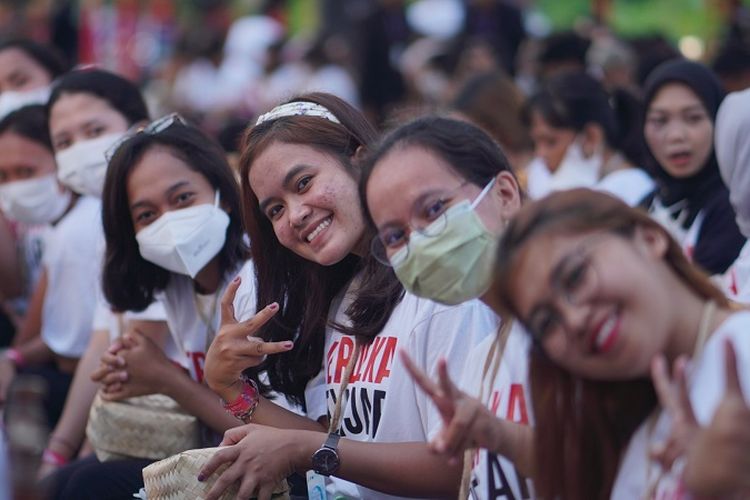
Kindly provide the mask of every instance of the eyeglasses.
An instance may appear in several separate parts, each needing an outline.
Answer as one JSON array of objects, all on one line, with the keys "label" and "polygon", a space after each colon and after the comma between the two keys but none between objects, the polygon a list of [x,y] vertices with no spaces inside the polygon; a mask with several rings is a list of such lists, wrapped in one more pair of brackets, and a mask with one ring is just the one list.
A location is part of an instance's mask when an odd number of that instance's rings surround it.
[{"label": "eyeglasses", "polygon": [[599,287],[599,275],[593,257],[594,249],[602,242],[612,237],[611,233],[604,234],[599,233],[562,258],[552,271],[550,282],[553,297],[543,307],[537,308],[525,323],[527,328],[534,338],[540,342],[557,332],[566,330],[565,321],[558,308],[552,305],[556,297],[560,297],[570,306],[582,306],[595,297]]},{"label": "eyeglasses", "polygon": [[[471,182],[465,181],[451,191],[437,191],[424,196],[413,205],[410,215],[408,227],[420,234],[427,237],[438,237],[444,232],[447,226],[447,211],[458,202],[466,198],[461,193],[462,189]],[[372,239],[370,247],[373,257],[381,263],[387,266],[397,265],[409,256],[409,230],[402,226],[392,225],[383,229]],[[473,201],[471,205],[472,210],[482,200],[494,182],[494,177]]]},{"label": "eyeglasses", "polygon": [[131,129],[125,135],[106,150],[104,154],[108,164],[119,148],[126,142],[135,136],[141,133],[150,135],[154,135],[164,131],[176,123],[183,125],[187,125],[185,119],[177,113],[171,113],[171,114],[161,117],[146,125]]}]

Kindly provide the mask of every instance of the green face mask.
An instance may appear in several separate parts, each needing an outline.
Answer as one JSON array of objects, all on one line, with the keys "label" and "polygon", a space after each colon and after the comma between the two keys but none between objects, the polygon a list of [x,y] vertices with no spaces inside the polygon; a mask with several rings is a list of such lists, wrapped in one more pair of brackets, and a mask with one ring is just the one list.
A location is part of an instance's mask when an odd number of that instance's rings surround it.
[{"label": "green face mask", "polygon": [[[390,261],[398,278],[407,290],[418,296],[428,298],[444,304],[455,305],[480,296],[488,290],[492,282],[495,254],[499,238],[488,231],[477,214],[475,208],[494,184],[494,178],[473,202],[465,200],[450,207],[442,216],[444,220],[437,220],[425,229],[424,234],[415,231],[411,233],[408,244],[392,256]],[[438,234],[435,236],[426,236],[426,234]]]}]

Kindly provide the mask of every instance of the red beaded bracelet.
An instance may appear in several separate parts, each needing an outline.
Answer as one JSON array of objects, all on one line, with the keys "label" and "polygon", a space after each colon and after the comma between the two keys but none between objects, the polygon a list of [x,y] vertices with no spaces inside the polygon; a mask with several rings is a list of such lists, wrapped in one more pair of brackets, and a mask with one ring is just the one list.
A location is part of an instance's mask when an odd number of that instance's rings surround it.
[{"label": "red beaded bracelet", "polygon": [[241,379],[243,386],[242,391],[234,401],[229,403],[222,399],[222,404],[225,410],[243,422],[248,422],[251,418],[257,407],[260,401],[260,392],[256,383],[248,378],[244,377]]},{"label": "red beaded bracelet", "polygon": [[67,464],[69,460],[65,457],[59,453],[58,453],[48,448],[44,450],[42,458],[42,462],[46,464],[57,466],[62,466]]},{"label": "red beaded bracelet", "polygon": [[25,360],[22,354],[18,349],[14,348],[10,348],[5,351],[6,358],[10,360],[17,368],[23,367],[25,364]]}]

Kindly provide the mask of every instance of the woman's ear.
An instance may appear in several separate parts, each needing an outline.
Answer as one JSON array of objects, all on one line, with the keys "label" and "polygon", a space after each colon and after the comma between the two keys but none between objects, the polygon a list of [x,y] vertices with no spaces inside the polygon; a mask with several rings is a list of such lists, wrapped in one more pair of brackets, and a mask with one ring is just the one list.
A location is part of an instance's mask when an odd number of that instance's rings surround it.
[{"label": "woman's ear", "polygon": [[605,142],[605,137],[603,128],[599,124],[593,123],[588,123],[583,127],[582,136],[583,140],[581,146],[583,152],[585,157],[589,158],[597,152],[603,149]]},{"label": "woman's ear", "polygon": [[499,173],[496,177],[495,183],[491,191],[493,195],[499,202],[501,219],[509,220],[521,209],[521,195],[518,183],[513,174],[506,170]]},{"label": "woman's ear", "polygon": [[363,145],[359,145],[361,146],[358,146],[351,158],[352,162],[358,164],[362,162],[366,156],[367,152],[367,148]]},{"label": "woman's ear", "polygon": [[667,253],[669,246],[669,237],[665,229],[655,225],[637,225],[635,235],[636,244],[641,248],[649,255],[658,259],[662,259]]}]

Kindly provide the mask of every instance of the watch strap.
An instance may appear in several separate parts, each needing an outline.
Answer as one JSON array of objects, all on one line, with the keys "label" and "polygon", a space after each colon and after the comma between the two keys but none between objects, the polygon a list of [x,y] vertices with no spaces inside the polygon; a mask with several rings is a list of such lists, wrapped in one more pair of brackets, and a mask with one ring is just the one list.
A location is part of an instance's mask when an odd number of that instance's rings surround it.
[{"label": "watch strap", "polygon": [[328,434],[328,436],[323,446],[330,449],[337,451],[337,447],[341,436],[337,432],[333,432]]}]

